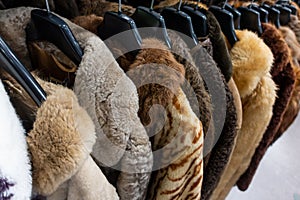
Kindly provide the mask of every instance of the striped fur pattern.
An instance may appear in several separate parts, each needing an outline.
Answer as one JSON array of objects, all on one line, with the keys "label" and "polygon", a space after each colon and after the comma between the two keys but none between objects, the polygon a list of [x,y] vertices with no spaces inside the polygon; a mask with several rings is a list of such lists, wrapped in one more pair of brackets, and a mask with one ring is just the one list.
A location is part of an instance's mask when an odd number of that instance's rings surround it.
[{"label": "striped fur pattern", "polygon": [[[173,163],[166,167],[157,171],[152,174],[153,179],[149,194],[148,199],[160,199],[164,200],[169,199],[200,199],[201,195],[201,188],[203,176],[202,156],[203,142],[203,134],[202,125],[192,111],[186,98],[181,89],[178,92],[177,97],[174,97],[172,104],[168,106],[167,111],[168,118],[164,128],[160,133],[155,136],[153,148],[156,150],[160,148],[164,148],[161,160],[162,164],[169,164],[163,161],[169,161],[170,156],[178,153],[179,157],[175,159]],[[178,136],[179,138],[175,143],[171,140]],[[168,147],[162,147],[168,143],[172,145]]]},{"label": "striped fur pattern", "polygon": [[[185,95],[180,86],[183,83],[185,71],[183,66],[177,62],[172,53],[168,51],[166,46],[156,39],[143,39],[143,46],[132,65],[128,68],[129,70],[127,74],[133,81],[138,88],[139,100],[140,100],[139,115],[143,124],[150,127],[147,128],[148,134],[156,133],[152,138],[152,149],[154,152],[154,166],[156,170],[151,175],[151,179],[148,190],[148,199],[164,200],[169,199],[200,199],[202,182],[203,170],[202,162],[203,160],[203,128],[201,122],[194,113]],[[160,119],[162,109],[166,110],[164,116],[166,116],[164,120]],[[157,127],[162,120],[164,122],[163,126],[159,131]],[[160,105],[159,109],[154,109],[156,104]]]}]

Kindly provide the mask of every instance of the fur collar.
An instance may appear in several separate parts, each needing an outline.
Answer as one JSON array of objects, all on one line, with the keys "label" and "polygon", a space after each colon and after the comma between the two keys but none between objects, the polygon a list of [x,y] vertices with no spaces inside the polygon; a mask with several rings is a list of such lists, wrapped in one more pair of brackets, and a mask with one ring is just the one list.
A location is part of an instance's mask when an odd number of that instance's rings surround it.
[{"label": "fur collar", "polygon": [[0,82],[0,108],[1,112],[0,117],[0,125],[1,129],[0,136],[0,184],[0,199],[22,199],[26,200],[30,199],[32,186],[31,167],[27,149],[26,139],[25,135],[25,131],[22,126],[20,120],[17,115],[9,99],[9,97],[4,88],[1,79]]},{"label": "fur collar", "polygon": [[236,33],[239,40],[232,48],[230,51],[233,67],[233,77],[240,93],[242,99],[246,97],[252,93],[257,86],[262,77],[268,74],[271,68],[273,61],[273,55],[271,51],[268,46],[266,46],[262,39],[258,38],[255,34],[249,31],[241,31],[237,30]]}]

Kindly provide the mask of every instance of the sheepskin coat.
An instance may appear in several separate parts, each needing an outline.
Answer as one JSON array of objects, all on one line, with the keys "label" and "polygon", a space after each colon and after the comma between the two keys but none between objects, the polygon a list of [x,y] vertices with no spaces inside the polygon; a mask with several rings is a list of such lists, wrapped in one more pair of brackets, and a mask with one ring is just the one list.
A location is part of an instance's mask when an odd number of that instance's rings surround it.
[{"label": "sheepskin coat", "polygon": [[[146,189],[149,181],[152,164],[152,155],[151,148],[148,136],[137,115],[138,107],[138,99],[135,86],[119,67],[112,55],[103,42],[95,35],[65,20],[70,27],[74,35],[79,42],[84,53],[82,60],[77,69],[74,87],[74,91],[81,106],[86,109],[95,124],[97,136],[96,143],[93,148],[92,154],[97,163],[102,166],[103,164],[107,167],[102,169],[109,181],[113,176],[112,184],[118,187],[118,193],[121,199],[143,199],[146,194]],[[0,24],[5,28],[0,30],[2,36],[12,48],[20,60],[31,69],[31,65],[25,39],[25,28],[30,19],[30,14],[31,8],[21,8],[0,11]],[[122,170],[121,174],[108,167],[116,166]]]},{"label": "sheepskin coat", "polygon": [[209,90],[214,108],[214,116],[215,134],[214,147],[211,152],[209,160],[204,172],[204,174],[201,199],[209,199],[212,193],[218,182],[220,177],[223,172],[225,167],[228,162],[231,152],[234,146],[234,143],[237,131],[237,118],[236,109],[233,98],[232,94],[229,89],[224,77],[211,56],[207,52],[205,49],[200,46],[196,46],[191,52],[195,62],[203,78],[205,76],[205,80],[208,85]]},{"label": "sheepskin coat", "polygon": [[0,159],[0,199],[14,199],[18,200],[20,199],[29,200],[31,195],[32,186],[31,167],[28,150],[26,142],[26,133],[11,103],[8,95],[0,79],[0,108],[1,112],[0,117],[0,125],[1,129],[0,134],[0,152],[1,150]]},{"label": "sheepskin coat", "polygon": [[[201,190],[203,171],[203,129],[202,124],[193,112],[189,103],[181,87],[184,81],[185,73],[184,66],[177,62],[173,55],[162,42],[153,38],[143,39],[142,49],[140,50],[133,63],[128,67],[127,75],[133,80],[137,88],[140,100],[139,105],[139,115],[143,124],[147,127],[148,135],[152,136],[152,148],[154,152],[154,170],[151,175],[151,181],[149,186],[147,199],[171,199],[175,198],[182,199],[192,197],[199,199],[201,195]],[[179,186],[184,185],[184,187]]]},{"label": "sheepskin coat", "polygon": [[259,145],[256,149],[249,166],[242,176],[240,178],[237,183],[238,188],[243,191],[248,188],[259,165],[260,161],[263,157],[268,148],[272,142],[282,122],[283,117],[289,102],[291,98],[295,83],[295,75],[292,66],[292,62],[290,50],[284,39],[274,25],[262,23],[263,31],[261,37],[264,41],[266,45],[268,45],[272,52],[274,57],[274,62],[271,71],[272,78],[275,83],[278,87],[276,100],[273,109],[273,114],[272,118],[262,139]]},{"label": "sheepskin coat", "polygon": [[271,51],[265,43],[253,33],[248,31],[235,31],[239,40],[232,48],[230,52],[233,65],[233,76],[241,97],[243,109],[243,116],[242,127],[238,134],[233,152],[219,183],[213,194],[211,199],[221,200],[225,198],[240,176],[246,170],[257,147],[270,121],[273,114],[272,109],[275,102],[276,92],[276,86],[271,77],[270,72],[273,60],[273,56]]}]

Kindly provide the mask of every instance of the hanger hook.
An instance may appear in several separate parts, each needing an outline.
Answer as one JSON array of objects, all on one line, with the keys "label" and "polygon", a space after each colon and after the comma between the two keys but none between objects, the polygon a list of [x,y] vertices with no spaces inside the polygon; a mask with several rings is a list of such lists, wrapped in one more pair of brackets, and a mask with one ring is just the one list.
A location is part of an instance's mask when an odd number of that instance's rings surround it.
[{"label": "hanger hook", "polygon": [[180,11],[182,3],[182,0],[180,0],[179,3],[177,10],[178,11]]},{"label": "hanger hook", "polygon": [[121,0],[118,0],[118,13],[121,14],[122,12],[122,5]]},{"label": "hanger hook", "polygon": [[228,2],[228,0],[225,0],[224,5],[223,3],[222,9],[225,9],[225,6]]},{"label": "hanger hook", "polygon": [[155,0],[151,0],[150,11],[153,11],[154,1]]},{"label": "hanger hook", "polygon": [[51,12],[50,9],[48,0],[45,0],[47,12],[50,13]]},{"label": "hanger hook", "polygon": [[253,4],[255,0],[251,0],[251,3],[249,7],[252,8]]},{"label": "hanger hook", "polygon": [[198,10],[199,6],[199,4],[201,1],[202,0],[197,0],[197,4],[196,5],[195,10]]}]

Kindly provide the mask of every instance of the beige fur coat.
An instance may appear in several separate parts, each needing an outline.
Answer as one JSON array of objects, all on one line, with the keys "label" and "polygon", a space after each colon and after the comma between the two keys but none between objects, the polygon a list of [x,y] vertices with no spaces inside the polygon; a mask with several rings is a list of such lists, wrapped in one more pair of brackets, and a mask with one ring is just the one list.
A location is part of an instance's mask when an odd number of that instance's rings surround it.
[{"label": "beige fur coat", "polygon": [[233,65],[233,76],[241,97],[243,109],[243,116],[242,127],[238,134],[236,143],[231,158],[211,199],[220,200],[225,199],[225,198],[240,176],[247,168],[251,160],[251,158],[263,135],[272,117],[272,110],[276,95],[276,86],[271,77],[270,72],[273,60],[273,56],[271,51],[264,43],[264,42],[253,33],[248,31],[236,31],[239,40],[232,48],[230,52]]}]

